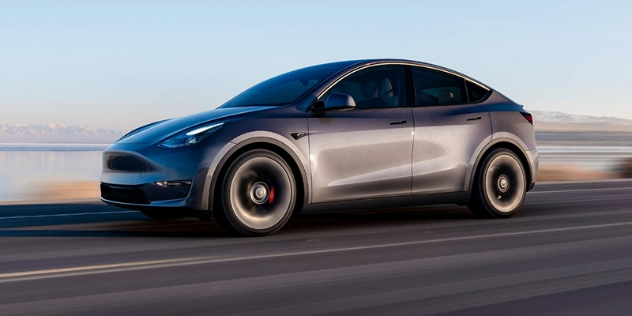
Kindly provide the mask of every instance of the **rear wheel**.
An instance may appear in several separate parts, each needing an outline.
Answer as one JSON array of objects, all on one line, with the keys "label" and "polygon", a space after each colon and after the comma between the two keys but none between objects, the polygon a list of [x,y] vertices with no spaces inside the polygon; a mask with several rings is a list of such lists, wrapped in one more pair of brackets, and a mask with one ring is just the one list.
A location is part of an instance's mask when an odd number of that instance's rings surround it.
[{"label": "rear wheel", "polygon": [[219,224],[227,230],[246,236],[259,236],[274,233],[283,227],[292,214],[296,201],[296,183],[290,167],[280,156],[273,152],[261,149],[245,152],[230,165],[220,187],[219,202],[215,216]]},{"label": "rear wheel", "polygon": [[469,209],[478,216],[488,218],[502,218],[509,217],[517,213],[520,209],[525,199],[527,187],[527,180],[525,171],[523,166],[516,154],[509,150],[504,148],[498,148],[487,154],[475,176],[471,199],[468,205]]}]

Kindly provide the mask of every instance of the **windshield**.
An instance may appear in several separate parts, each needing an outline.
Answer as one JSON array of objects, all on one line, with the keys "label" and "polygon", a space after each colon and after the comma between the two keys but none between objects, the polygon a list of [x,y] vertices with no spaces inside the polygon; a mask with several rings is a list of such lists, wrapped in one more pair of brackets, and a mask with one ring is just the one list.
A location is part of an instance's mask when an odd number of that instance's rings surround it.
[{"label": "windshield", "polygon": [[339,62],[309,67],[289,72],[272,78],[262,82],[246,90],[233,98],[221,106],[220,108],[245,106],[268,105],[276,106],[284,105],[295,101],[304,94],[317,85],[341,69],[350,64],[349,62]]}]

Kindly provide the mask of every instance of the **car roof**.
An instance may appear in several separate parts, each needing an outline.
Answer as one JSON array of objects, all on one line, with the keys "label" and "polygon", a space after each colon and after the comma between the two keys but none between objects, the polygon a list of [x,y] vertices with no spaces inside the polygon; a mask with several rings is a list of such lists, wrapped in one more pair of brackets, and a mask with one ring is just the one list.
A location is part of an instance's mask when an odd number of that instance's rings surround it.
[{"label": "car roof", "polygon": [[492,88],[485,84],[469,76],[454,70],[445,67],[429,63],[405,59],[383,58],[379,59],[368,59],[354,60],[342,61],[338,62],[343,69],[351,69],[367,65],[378,64],[387,64],[391,63],[425,67],[453,74],[466,79],[489,90],[493,90]]}]

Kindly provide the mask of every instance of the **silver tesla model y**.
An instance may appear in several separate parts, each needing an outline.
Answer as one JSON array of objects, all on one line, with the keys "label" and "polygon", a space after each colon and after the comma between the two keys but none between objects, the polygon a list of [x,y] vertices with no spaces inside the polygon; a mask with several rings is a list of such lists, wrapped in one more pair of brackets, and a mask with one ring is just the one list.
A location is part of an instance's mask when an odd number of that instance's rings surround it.
[{"label": "silver tesla model y", "polygon": [[363,60],[331,63],[299,69],[264,81],[243,92],[216,109],[184,117],[155,122],[129,132],[104,152],[101,185],[102,201],[112,205],[139,210],[154,220],[192,216],[205,220],[213,218],[226,229],[239,234],[252,236],[270,234],[282,228],[291,216],[305,208],[346,209],[397,207],[430,204],[449,204],[467,205],[477,216],[499,218],[512,216],[520,210],[526,194],[534,185],[538,167],[538,153],[535,142],[532,116],[519,105],[483,83],[455,71],[430,64],[405,60]]}]

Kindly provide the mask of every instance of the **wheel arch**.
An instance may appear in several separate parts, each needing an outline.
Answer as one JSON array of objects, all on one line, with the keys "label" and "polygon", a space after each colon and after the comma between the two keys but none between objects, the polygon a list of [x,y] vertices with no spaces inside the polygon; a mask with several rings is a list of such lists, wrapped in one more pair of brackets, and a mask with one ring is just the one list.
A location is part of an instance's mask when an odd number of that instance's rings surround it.
[{"label": "wheel arch", "polygon": [[[477,157],[470,174],[469,182],[468,187],[468,191],[471,192],[472,190],[476,174],[484,157],[490,152],[495,149],[500,148],[504,148],[509,150],[516,154],[520,160],[525,169],[526,178],[531,182],[532,180],[532,173],[533,167],[530,162],[521,146],[515,141],[511,139],[507,138],[499,138],[494,140],[488,144],[482,149]],[[531,183],[527,183],[528,191],[531,187]]]},{"label": "wheel arch", "polygon": [[[282,157],[288,164],[294,174],[297,187],[297,202],[300,201],[302,205],[307,204],[309,191],[309,186],[306,172],[301,160],[298,156],[291,148],[280,141],[272,138],[262,137],[255,137],[240,142],[230,149],[221,159],[211,179],[208,200],[208,208],[211,213],[216,204],[215,197],[219,188],[218,183],[226,173],[228,168],[233,161],[242,154],[248,151],[256,149],[264,149],[272,151]],[[302,207],[297,203],[295,209]]]}]

